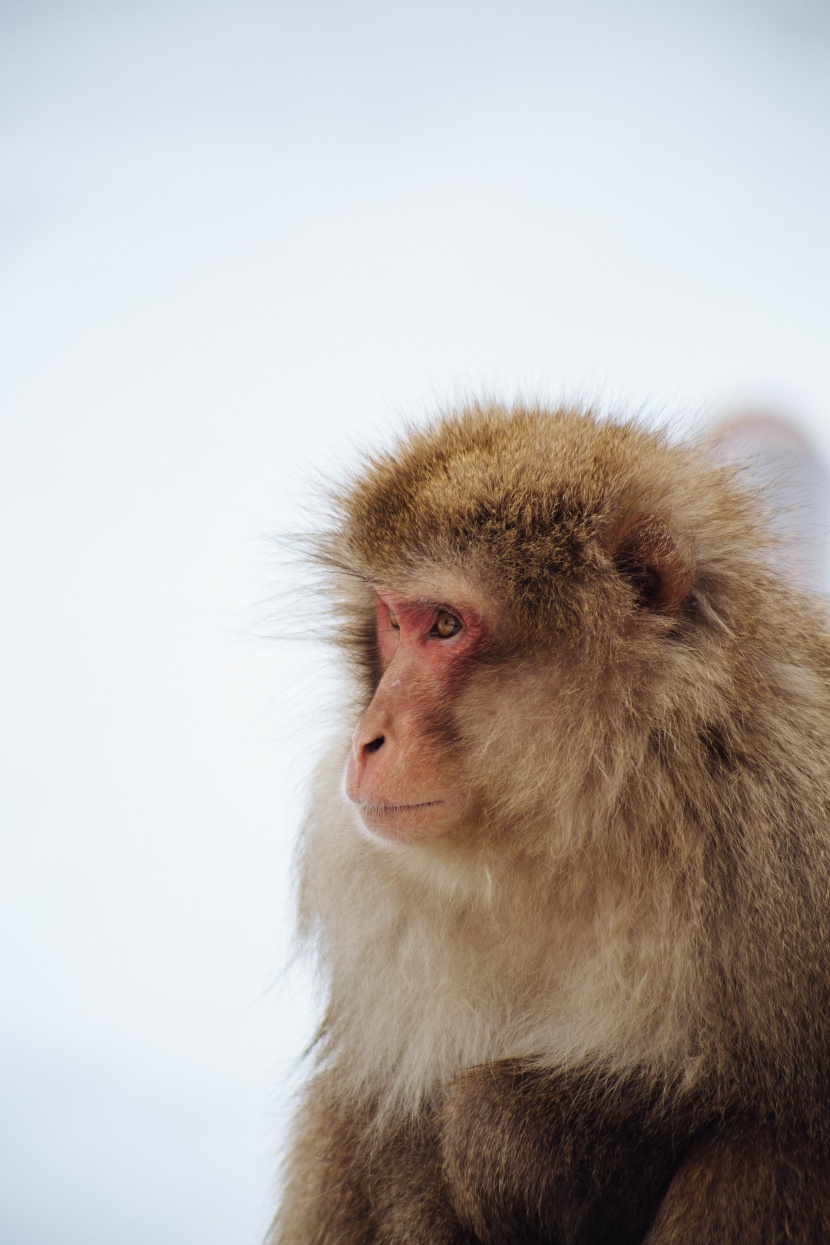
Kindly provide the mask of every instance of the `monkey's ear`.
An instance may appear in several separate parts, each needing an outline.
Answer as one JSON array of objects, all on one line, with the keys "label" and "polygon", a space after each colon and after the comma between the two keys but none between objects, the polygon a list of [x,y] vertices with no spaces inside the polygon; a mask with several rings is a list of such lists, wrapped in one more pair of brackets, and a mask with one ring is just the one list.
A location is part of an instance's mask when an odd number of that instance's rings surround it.
[{"label": "monkey's ear", "polygon": [[617,570],[633,588],[642,607],[674,618],[692,591],[693,581],[691,570],[663,523],[655,517],[645,514],[634,514],[628,516],[614,528],[603,542],[604,548]]}]

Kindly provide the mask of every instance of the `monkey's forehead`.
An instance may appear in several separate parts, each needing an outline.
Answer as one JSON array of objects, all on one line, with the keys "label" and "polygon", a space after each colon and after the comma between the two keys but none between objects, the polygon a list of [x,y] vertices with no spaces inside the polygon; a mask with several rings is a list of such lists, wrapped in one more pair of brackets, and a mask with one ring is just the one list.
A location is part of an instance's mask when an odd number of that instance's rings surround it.
[{"label": "monkey's forehead", "polygon": [[702,512],[702,498],[710,497],[709,508],[724,517],[728,506],[723,477],[688,448],[671,445],[665,436],[630,423],[601,420],[589,411],[490,407],[468,407],[409,435],[393,452],[372,458],[351,488],[339,497],[343,518],[342,535],[350,555],[366,574],[382,579],[426,562],[444,564],[507,586],[518,579],[526,583],[575,572],[596,557],[602,534],[631,513],[658,514],[680,530],[696,521],[683,508]]}]

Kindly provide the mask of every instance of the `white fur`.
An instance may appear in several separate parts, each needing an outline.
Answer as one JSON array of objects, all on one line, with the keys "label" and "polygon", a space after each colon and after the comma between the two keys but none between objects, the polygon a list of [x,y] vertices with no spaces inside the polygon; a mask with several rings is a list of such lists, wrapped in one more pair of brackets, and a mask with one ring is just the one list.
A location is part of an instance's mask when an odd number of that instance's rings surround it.
[{"label": "white fur", "polygon": [[314,806],[305,829],[301,865],[301,929],[314,942],[331,1002],[326,1054],[338,1064],[338,1077],[357,1094],[377,1095],[388,1108],[414,1109],[435,1086],[464,1069],[489,1060],[523,1055],[555,1066],[592,1058],[617,1067],[652,1065],[693,1073],[694,1043],[689,1022],[696,1010],[689,985],[690,935],[674,913],[671,925],[660,919],[657,904],[628,894],[618,877],[598,876],[575,892],[566,869],[538,858],[521,865],[514,858],[503,865],[483,856],[454,854],[445,844],[389,848],[360,832],[342,791],[341,774],[347,744],[340,741],[318,773]]}]

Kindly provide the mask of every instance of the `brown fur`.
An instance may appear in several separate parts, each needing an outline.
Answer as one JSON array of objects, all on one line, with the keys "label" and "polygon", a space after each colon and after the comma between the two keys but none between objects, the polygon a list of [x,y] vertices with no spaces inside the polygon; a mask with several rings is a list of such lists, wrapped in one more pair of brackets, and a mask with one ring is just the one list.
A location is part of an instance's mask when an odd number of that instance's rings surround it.
[{"label": "brown fur", "polygon": [[768,567],[758,504],[700,450],[631,424],[603,422],[586,412],[468,408],[412,435],[392,453],[374,459],[340,500],[340,520],[320,544],[341,619],[338,632],[366,703],[378,681],[370,584],[462,581],[498,608],[495,633],[443,729],[468,775],[468,814],[456,835],[404,849],[381,844],[360,833],[340,789],[352,721],[320,769],[301,852],[301,928],[315,948],[329,994],[316,1074],[300,1119],[284,1202],[271,1239],[279,1245],[504,1242],[803,1242],[830,1239],[828,1032],[830,1013],[830,642],[824,613],[782,585]]}]

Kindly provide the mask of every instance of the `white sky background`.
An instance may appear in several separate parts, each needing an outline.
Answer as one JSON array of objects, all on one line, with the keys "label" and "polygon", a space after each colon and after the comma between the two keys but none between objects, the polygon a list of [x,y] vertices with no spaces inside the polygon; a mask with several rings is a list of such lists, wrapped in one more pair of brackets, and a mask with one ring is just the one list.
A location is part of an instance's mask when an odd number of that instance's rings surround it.
[{"label": "white sky background", "polygon": [[539,0],[53,4],[0,2],[0,510],[0,799],[2,806],[0,1241],[5,1245],[254,1245],[264,1233],[294,1063],[313,1026],[304,974],[280,975],[289,953],[289,855],[304,783],[325,728],[315,648],[260,641],[265,596],[295,630],[304,608],[277,586],[265,534],[301,526],[317,468],[336,473],[364,446],[444,400],[469,392],[594,398],[673,411],[684,419],[753,401],[788,410],[830,451],[830,10],[824,2],[610,3]]}]

